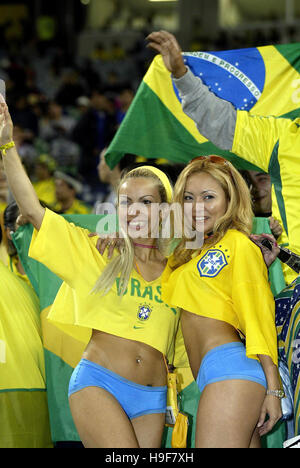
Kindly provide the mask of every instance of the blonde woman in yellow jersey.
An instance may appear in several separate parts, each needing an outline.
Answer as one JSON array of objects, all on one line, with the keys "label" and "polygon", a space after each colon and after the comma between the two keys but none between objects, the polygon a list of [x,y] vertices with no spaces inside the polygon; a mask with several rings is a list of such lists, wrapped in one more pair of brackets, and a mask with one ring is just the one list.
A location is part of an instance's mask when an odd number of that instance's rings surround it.
[{"label": "blonde woman in yellow jersey", "polygon": [[[248,237],[251,231],[252,215],[250,195],[244,180],[229,162],[217,156],[195,158],[181,173],[174,187],[174,200],[192,211],[192,225],[195,230],[204,230],[204,243],[200,250],[187,249],[184,237],[170,258],[162,278],[162,298],[171,305],[181,308],[181,326],[192,372],[201,392],[197,416],[195,447],[260,447],[260,435],[267,433],[281,417],[280,390],[277,363],[277,338],[275,326],[274,303],[268,282],[267,269],[260,250]],[[197,213],[197,204],[203,205],[203,214]]]},{"label": "blonde woman in yellow jersey", "polygon": [[[119,220],[127,234],[125,238],[125,245],[120,254],[110,262],[97,251],[95,239],[88,238],[87,231],[67,222],[64,218],[41,206],[29,179],[24,171],[18,155],[12,141],[13,125],[6,105],[2,104],[0,122],[3,126],[0,142],[6,174],[12,191],[22,213],[35,227],[29,255],[43,263],[64,280],[48,317],[63,328],[68,326],[73,337],[87,340],[88,344],[81,360],[72,376],[69,389],[71,411],[84,447],[160,447],[165,420],[166,400],[166,369],[162,354],[172,357],[179,316],[178,311],[162,302],[160,296],[160,278],[166,263],[156,244],[157,239],[149,236],[149,231],[145,229],[146,221],[154,229],[159,227],[160,215],[152,215],[151,205],[172,201],[172,188],[165,174],[156,169],[146,167],[132,171],[121,181],[118,194]],[[134,203],[139,203],[139,211],[134,211]],[[144,228],[143,238],[138,232]]]}]

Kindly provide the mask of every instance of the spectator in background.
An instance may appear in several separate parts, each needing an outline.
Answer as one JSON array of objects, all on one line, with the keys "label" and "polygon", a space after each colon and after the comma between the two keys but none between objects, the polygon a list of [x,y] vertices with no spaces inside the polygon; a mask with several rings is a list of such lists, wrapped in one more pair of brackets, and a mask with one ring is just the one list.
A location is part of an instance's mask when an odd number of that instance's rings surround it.
[{"label": "spectator in background", "polygon": [[49,142],[58,136],[59,132],[58,129],[63,128],[68,136],[70,136],[76,122],[74,118],[68,115],[65,115],[63,111],[63,107],[55,101],[49,101],[48,107],[46,115],[40,120],[39,133],[39,137]]},{"label": "spectator in background", "polygon": [[116,96],[117,94],[121,92],[121,91],[124,86],[122,86],[122,81],[119,75],[114,69],[111,69],[107,71],[105,78],[105,88],[107,92],[111,93]]},{"label": "spectator in background", "polygon": [[45,379],[45,369],[40,318],[40,310],[39,301],[25,273],[13,242],[11,233],[17,229],[17,219],[19,212],[18,205],[14,202],[8,205],[4,212],[4,222],[1,227],[2,237],[1,245],[6,255],[0,262],[0,335],[1,351],[0,356],[1,368],[0,391],[0,403],[1,425],[0,448],[52,448]]},{"label": "spectator in background", "polygon": [[[279,221],[272,216],[272,196],[271,179],[269,174],[259,171],[246,170],[242,170],[241,173],[246,181],[249,187],[252,199],[253,206],[253,210],[256,217],[264,217],[269,218],[270,228],[275,238],[279,239],[283,232],[283,229]],[[284,242],[281,238],[279,242]]]},{"label": "spectator in background", "polygon": [[78,73],[76,69],[71,69],[65,73],[63,77],[62,84],[56,95],[55,100],[58,104],[64,107],[70,107],[75,106],[76,100],[81,96],[85,94],[85,89],[81,81]]},{"label": "spectator in background", "polygon": [[59,171],[54,172],[55,182],[55,186],[56,202],[53,208],[57,211],[61,213],[68,214],[87,214],[91,212],[91,208],[80,200],[75,197],[82,192],[82,185],[80,181],[76,180],[73,175]]},{"label": "spectator in background", "polygon": [[81,75],[84,75],[86,91],[87,93],[92,89],[96,87],[99,87],[101,83],[101,79],[100,75],[95,69],[94,64],[91,59],[82,57],[81,67],[80,71]]},{"label": "spectator in background", "polygon": [[38,198],[46,203],[50,206],[54,205],[56,201],[55,187],[55,183],[53,175],[56,168],[56,162],[52,157],[47,154],[41,154],[38,158],[35,164],[34,169],[34,177],[35,181],[33,184],[35,190],[38,196]]},{"label": "spectator in background", "polygon": [[56,94],[60,88],[61,84],[61,80],[62,70],[61,65],[57,56],[52,58],[49,64],[49,58],[45,58],[45,54],[39,54],[41,55],[34,58],[34,65],[36,72],[36,77],[38,86],[45,95],[47,99],[54,99]]},{"label": "spectator in background", "polygon": [[123,88],[118,95],[116,102],[117,106],[116,117],[118,126],[119,125],[120,125],[126,114],[132,102],[134,97],[134,93],[133,89],[129,86]]},{"label": "spectator in background", "polygon": [[62,126],[56,126],[55,128],[57,135],[49,144],[49,151],[52,156],[55,160],[57,165],[65,170],[73,173],[77,173],[78,171],[80,159],[80,149],[79,145],[70,139],[64,127]]},{"label": "spectator in background", "polygon": [[39,314],[40,310],[38,298],[32,288],[8,269],[4,264],[0,261],[0,331],[1,353],[0,405],[1,427],[0,448],[52,448],[46,389],[44,355]]},{"label": "spectator in background", "polygon": [[241,173],[246,181],[249,187],[251,193],[254,211],[256,216],[271,216],[272,212],[271,184],[271,180],[269,174],[263,172],[246,170],[242,170]]},{"label": "spectator in background", "polygon": [[79,97],[78,97],[76,101],[76,109],[72,111],[75,113],[77,119],[79,119],[89,108],[90,103],[90,99],[87,96],[83,95]]},{"label": "spectator in background", "polygon": [[[0,217],[0,241],[1,245],[0,254],[0,259],[4,265],[8,267],[10,271],[23,280],[32,288],[32,284],[26,274],[22,264],[19,257],[17,250],[13,242],[12,238],[13,234],[20,226],[24,221],[19,225],[19,219],[20,211],[15,201],[9,203]],[[49,207],[41,199],[40,202],[44,207]]]},{"label": "spectator in background", "polygon": [[107,61],[111,59],[110,55],[109,54],[109,50],[100,42],[98,43],[97,43],[94,49],[91,53],[91,59],[96,61],[100,60],[101,61]]},{"label": "spectator in background", "polygon": [[126,52],[120,42],[116,41],[115,40],[112,44],[110,52],[110,60],[115,61],[121,60],[125,58],[126,58]]},{"label": "spectator in background", "polygon": [[79,144],[81,151],[80,173],[85,177],[87,182],[93,184],[98,184],[96,167],[97,168],[99,152],[110,142],[116,129],[116,124],[115,113],[108,98],[101,89],[96,89],[92,91],[90,99],[90,105],[88,110],[81,117],[74,128],[72,134],[72,139]]},{"label": "spectator in background", "polygon": [[28,100],[28,94],[23,94],[16,96],[14,105],[13,112],[14,119],[18,125],[24,128],[27,133],[32,133],[35,137],[38,133],[38,121],[37,117],[30,107]]},{"label": "spectator in background", "polygon": [[29,175],[32,176],[33,172],[33,168],[35,163],[35,161],[38,155],[37,151],[34,145],[34,136],[32,132],[28,131],[20,125],[14,125],[14,141],[21,159]]}]

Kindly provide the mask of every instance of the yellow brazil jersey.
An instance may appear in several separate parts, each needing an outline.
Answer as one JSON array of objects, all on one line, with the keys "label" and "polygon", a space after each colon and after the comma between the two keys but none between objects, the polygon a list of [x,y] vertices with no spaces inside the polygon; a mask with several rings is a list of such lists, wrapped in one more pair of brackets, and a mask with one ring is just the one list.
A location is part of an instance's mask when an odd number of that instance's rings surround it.
[{"label": "yellow brazil jersey", "polygon": [[[272,183],[272,215],[280,220],[285,232],[279,241],[296,253],[300,255],[300,215],[298,217],[300,193],[300,166],[299,162],[300,144],[300,119],[292,120],[282,118],[257,116],[251,115],[245,111],[238,111],[236,127],[232,151],[270,174]],[[283,264],[285,279],[288,284],[298,275],[289,268]]]},{"label": "yellow brazil jersey", "polygon": [[88,238],[88,231],[68,222],[61,216],[47,209],[40,230],[34,231],[29,251],[29,256],[41,262],[64,281],[50,310],[48,318],[69,334],[81,341],[88,341],[91,335],[91,330],[95,329],[124,338],[145,343],[165,354],[172,360],[174,352],[174,339],[179,323],[179,310],[171,307],[161,301],[161,283],[160,278],[150,282],[145,281],[134,269],[131,274],[126,294],[121,299],[118,293],[118,278],[108,294],[90,293],[96,282],[107,263],[107,259],[100,255],[96,247],[97,238]]},{"label": "yellow brazil jersey", "polygon": [[268,283],[267,270],[259,248],[245,235],[235,230],[229,230],[220,242],[209,248],[204,247],[199,255],[173,271],[171,268],[173,257],[169,259],[167,267],[162,276],[162,297],[166,302],[195,314],[227,322],[242,333],[245,337],[247,357],[256,358],[258,353],[270,356],[277,365],[277,338],[275,324],[275,306],[273,297]]}]

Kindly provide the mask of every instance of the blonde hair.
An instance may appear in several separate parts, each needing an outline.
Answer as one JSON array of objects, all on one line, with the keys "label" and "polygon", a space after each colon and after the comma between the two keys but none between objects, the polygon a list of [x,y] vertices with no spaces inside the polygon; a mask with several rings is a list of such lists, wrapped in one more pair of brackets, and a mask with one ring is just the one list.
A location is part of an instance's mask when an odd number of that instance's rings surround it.
[{"label": "blonde hair", "polygon": [[[190,176],[200,173],[206,173],[213,177],[220,185],[224,192],[227,202],[227,208],[225,214],[217,220],[213,228],[213,235],[204,240],[205,246],[211,246],[220,241],[226,233],[228,229],[235,229],[247,235],[251,233],[253,217],[252,205],[250,193],[247,185],[243,178],[231,163],[222,158],[212,155],[212,159],[208,157],[196,159],[189,163],[181,173],[174,187],[174,196],[173,201],[179,203],[183,208],[184,198],[184,193],[187,181]],[[182,239],[174,250],[174,261],[172,268],[174,269],[189,261],[198,250],[188,249],[185,248],[187,239],[183,233]]]},{"label": "blonde hair", "polygon": [[[124,244],[121,248],[120,254],[111,260],[98,279],[92,291],[93,292],[102,292],[103,294],[107,294],[114,284],[117,277],[119,276],[120,278],[118,289],[118,293],[121,297],[125,294],[131,273],[134,266],[134,247],[132,241],[124,230],[120,226],[120,230],[124,240]],[[157,186],[161,201],[161,203],[168,203],[170,200],[170,189],[172,192],[172,187],[166,175],[156,167],[154,172],[151,166],[140,166],[128,172],[122,177],[117,190],[117,200],[119,200],[119,194],[121,186],[128,180],[134,178],[147,178],[152,179]],[[163,250],[158,239],[158,248],[162,254]]]}]

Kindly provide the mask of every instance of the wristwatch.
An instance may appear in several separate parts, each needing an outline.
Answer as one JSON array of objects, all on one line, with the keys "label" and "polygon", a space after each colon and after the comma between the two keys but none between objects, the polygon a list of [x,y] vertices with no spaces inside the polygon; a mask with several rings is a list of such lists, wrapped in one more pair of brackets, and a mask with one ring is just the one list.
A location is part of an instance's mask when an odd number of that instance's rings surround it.
[{"label": "wristwatch", "polygon": [[280,399],[284,398],[285,396],[285,395],[284,391],[280,389],[281,390],[267,390],[267,395],[272,395]]}]

